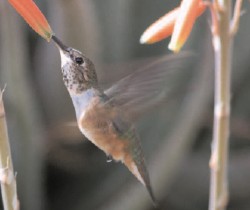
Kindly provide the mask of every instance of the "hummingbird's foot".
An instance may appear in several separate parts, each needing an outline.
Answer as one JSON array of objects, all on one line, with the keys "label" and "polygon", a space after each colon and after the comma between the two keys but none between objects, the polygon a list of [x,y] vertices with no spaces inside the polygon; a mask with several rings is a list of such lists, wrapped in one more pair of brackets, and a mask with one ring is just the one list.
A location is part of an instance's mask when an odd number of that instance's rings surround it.
[{"label": "hummingbird's foot", "polygon": [[109,163],[113,161],[113,159],[111,155],[107,155],[107,161],[106,159],[107,163]]}]

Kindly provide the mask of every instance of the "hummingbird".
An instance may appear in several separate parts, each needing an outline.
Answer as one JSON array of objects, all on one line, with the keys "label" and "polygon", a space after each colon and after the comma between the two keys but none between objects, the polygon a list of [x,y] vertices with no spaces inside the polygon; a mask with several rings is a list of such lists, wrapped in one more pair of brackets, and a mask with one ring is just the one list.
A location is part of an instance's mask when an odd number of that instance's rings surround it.
[{"label": "hummingbird", "polygon": [[[159,70],[155,73],[150,67],[143,70],[137,71],[119,81],[106,90],[102,89],[99,84],[96,72],[95,67],[92,61],[79,51],[66,45],[53,34],[52,39],[56,44],[60,52],[63,81],[68,91],[73,103],[76,115],[77,123],[80,131],[85,137],[104,152],[109,157],[116,161],[121,161],[129,170],[146,188],[154,204],[157,204],[152,188],[148,171],[146,165],[139,136],[133,123],[134,118],[140,115],[140,111],[147,110],[147,107],[151,107],[165,98],[165,94],[160,91],[157,83],[164,83],[163,78],[166,78],[165,71]],[[174,57],[168,59],[170,65],[170,69],[176,69],[178,63]],[[154,102],[149,102],[153,98],[155,98]],[[147,76],[143,79],[142,75]]]}]

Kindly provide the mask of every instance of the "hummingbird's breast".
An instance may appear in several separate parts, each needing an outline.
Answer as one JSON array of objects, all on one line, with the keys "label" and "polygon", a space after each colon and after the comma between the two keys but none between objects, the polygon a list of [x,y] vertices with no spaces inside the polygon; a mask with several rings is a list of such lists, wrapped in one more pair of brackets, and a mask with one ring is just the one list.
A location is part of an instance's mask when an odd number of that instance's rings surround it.
[{"label": "hummingbird's breast", "polygon": [[124,113],[120,109],[105,102],[101,96],[94,89],[90,89],[85,93],[74,98],[72,97],[76,112],[78,123],[79,128],[82,133],[95,145],[106,153],[106,155],[111,155],[114,160],[123,162],[136,177],[145,185],[144,179],[142,177],[135,162],[135,159],[141,160],[143,161],[142,153],[140,145],[138,145],[138,141],[136,133],[132,125],[127,121]]},{"label": "hummingbird's breast", "polygon": [[126,157],[129,146],[129,139],[123,135],[123,130],[119,130],[115,124],[115,121],[120,120],[120,111],[115,107],[105,104],[100,97],[93,97],[88,105],[78,118],[78,124],[81,131],[88,139],[98,147],[104,151],[108,155],[112,155],[113,159],[117,161],[121,161],[123,162]]},{"label": "hummingbird's breast", "polygon": [[125,114],[115,106],[110,105],[109,103],[105,103],[105,101],[100,95],[96,94],[92,91],[84,94],[84,99],[79,100],[75,100],[74,104],[76,111],[77,118],[80,131],[95,145],[106,153],[106,155],[111,155],[114,160],[123,162],[129,169],[138,179],[141,183],[145,185],[145,181],[143,177],[146,174],[144,170],[142,177],[141,170],[137,167],[141,167],[145,168],[144,163],[144,159],[142,153],[141,147],[138,141],[136,133],[132,125],[126,119]]}]

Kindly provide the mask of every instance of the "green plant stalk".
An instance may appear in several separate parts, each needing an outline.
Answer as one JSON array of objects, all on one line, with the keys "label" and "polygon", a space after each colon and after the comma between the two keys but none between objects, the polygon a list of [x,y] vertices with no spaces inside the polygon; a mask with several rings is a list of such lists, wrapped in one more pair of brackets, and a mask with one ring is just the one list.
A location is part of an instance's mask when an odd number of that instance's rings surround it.
[{"label": "green plant stalk", "polygon": [[231,5],[231,0],[217,0],[219,7],[215,12],[217,16],[217,33],[213,33],[213,39],[215,62],[215,89],[214,112],[213,143],[212,141],[212,153],[210,163],[211,170],[210,193],[209,210],[222,210],[226,208],[228,201],[228,155],[229,151],[228,144],[229,140],[230,108],[230,97],[231,75],[231,62],[232,42],[232,38],[230,34]]},{"label": "green plant stalk", "polygon": [[17,192],[15,175],[14,175],[10,148],[7,130],[7,127],[5,117],[5,112],[2,97],[2,91],[0,94],[0,176],[1,188],[4,210],[19,210],[19,202],[17,196]]}]

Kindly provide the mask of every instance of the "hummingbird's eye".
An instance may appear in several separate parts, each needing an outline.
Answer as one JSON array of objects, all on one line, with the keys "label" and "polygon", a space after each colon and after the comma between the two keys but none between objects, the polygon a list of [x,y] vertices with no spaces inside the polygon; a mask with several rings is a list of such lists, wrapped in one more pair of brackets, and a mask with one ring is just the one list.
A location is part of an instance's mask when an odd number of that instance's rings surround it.
[{"label": "hummingbird's eye", "polygon": [[80,65],[84,63],[84,61],[82,57],[76,57],[75,60],[76,63]]}]

